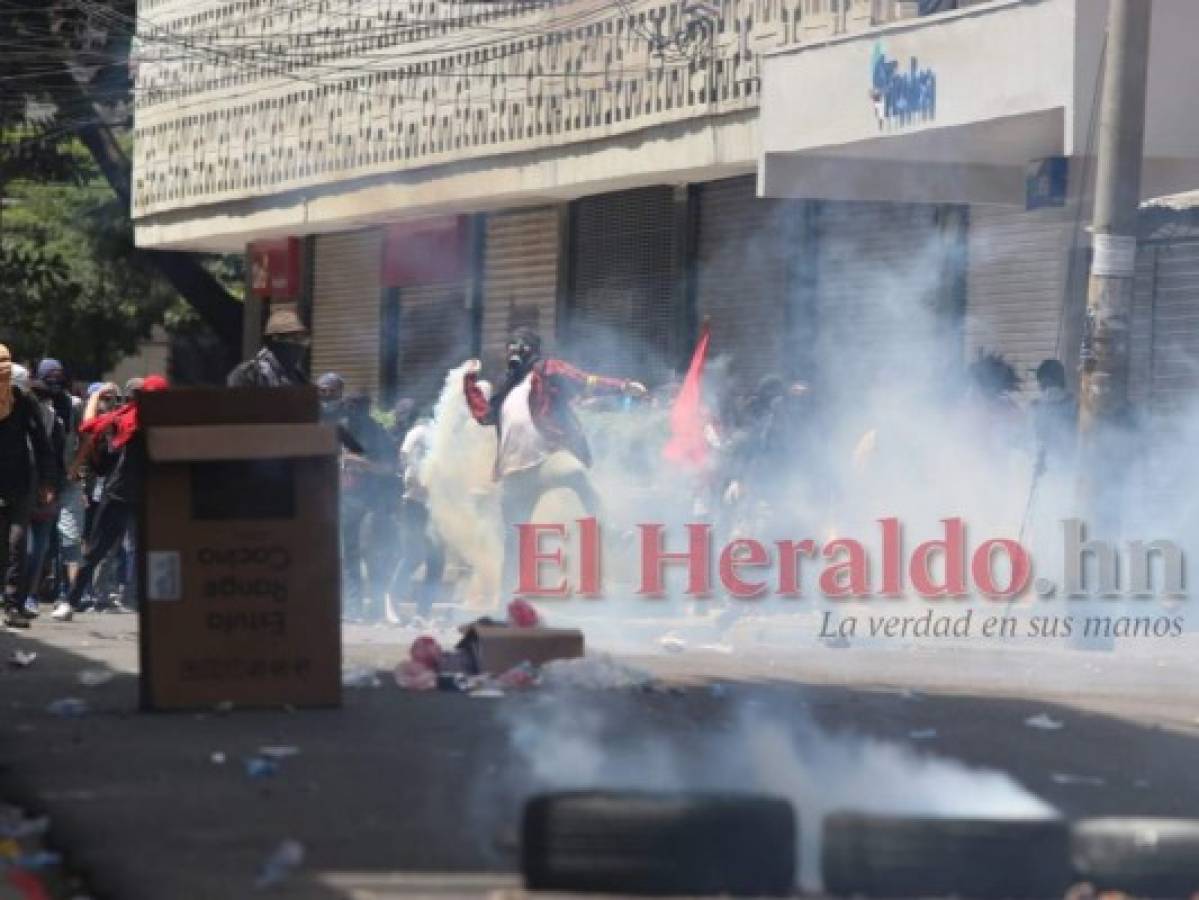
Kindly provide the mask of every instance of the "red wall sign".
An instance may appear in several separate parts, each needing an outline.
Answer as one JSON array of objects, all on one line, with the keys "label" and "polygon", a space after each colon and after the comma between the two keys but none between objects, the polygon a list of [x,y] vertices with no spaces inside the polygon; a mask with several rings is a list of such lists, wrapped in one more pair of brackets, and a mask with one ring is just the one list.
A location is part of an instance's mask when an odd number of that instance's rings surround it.
[{"label": "red wall sign", "polygon": [[467,267],[467,218],[462,216],[394,224],[386,228],[384,241],[382,267],[383,287],[399,287],[461,280],[465,275]]},{"label": "red wall sign", "polygon": [[282,300],[296,299],[300,294],[301,243],[299,238],[290,237],[256,241],[249,244],[248,253],[250,264],[250,280],[251,292],[255,297]]}]

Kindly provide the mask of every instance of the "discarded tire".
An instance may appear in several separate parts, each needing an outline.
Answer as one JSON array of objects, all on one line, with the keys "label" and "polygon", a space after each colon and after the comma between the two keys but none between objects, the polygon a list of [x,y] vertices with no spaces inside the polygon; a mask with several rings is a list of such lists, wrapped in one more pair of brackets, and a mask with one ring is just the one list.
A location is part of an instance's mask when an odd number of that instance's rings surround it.
[{"label": "discarded tire", "polygon": [[779,896],[793,894],[797,880],[796,862],[798,827],[792,806],[784,800],[738,795],[613,792],[582,792],[545,795],[530,800],[523,811],[522,869],[528,889],[652,895],[702,895]]},{"label": "discarded tire", "polygon": [[1199,821],[1155,818],[1098,818],[1076,822],[1072,836],[1072,856],[1079,879],[1090,882],[1101,891],[1114,891],[1152,898],[1187,897],[1199,891]]},{"label": "discarded tire", "polygon": [[1002,820],[875,816],[840,812],[825,819],[822,846],[822,871],[825,893],[842,896],[901,897],[1038,898],[1061,896],[1073,881],[1069,855],[1069,830],[1066,823],[1056,819]]}]

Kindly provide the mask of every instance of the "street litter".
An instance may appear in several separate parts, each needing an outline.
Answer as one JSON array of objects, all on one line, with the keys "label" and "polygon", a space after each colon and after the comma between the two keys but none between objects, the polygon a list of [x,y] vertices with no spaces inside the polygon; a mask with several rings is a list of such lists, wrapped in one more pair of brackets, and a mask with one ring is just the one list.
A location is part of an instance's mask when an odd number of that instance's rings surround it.
[{"label": "street litter", "polygon": [[96,687],[104,684],[110,681],[115,677],[115,673],[107,669],[92,668],[81,671],[78,676],[78,682],[82,685],[88,687]]},{"label": "street litter", "polygon": [[595,690],[625,689],[642,687],[654,680],[647,672],[618,662],[608,655],[603,654],[568,660],[558,660],[547,663],[541,669],[541,685],[547,688]]},{"label": "street litter", "polygon": [[930,740],[936,738],[938,733],[936,728],[928,728],[924,729],[914,730],[909,733],[909,738],[913,740]]},{"label": "street litter", "polygon": [[351,666],[343,669],[342,682],[343,687],[352,688],[375,688],[380,687],[382,683],[376,670],[370,667],[362,666]]},{"label": "street litter", "polygon": [[533,628],[542,626],[541,618],[535,607],[526,600],[519,599],[510,602],[507,608],[509,622],[513,627],[522,628]]},{"label": "street litter", "polygon": [[1032,728],[1043,730],[1058,730],[1064,727],[1064,723],[1060,721],[1052,719],[1048,714],[1043,713],[1030,717],[1025,720],[1025,725]]},{"label": "street litter", "polygon": [[473,698],[500,698],[505,696],[504,692],[496,688],[480,688],[469,692],[469,696]]},{"label": "street litter", "polygon": [[658,644],[664,651],[674,653],[683,652],[686,648],[686,641],[672,632],[659,639]]},{"label": "street litter", "polygon": [[47,712],[53,715],[63,717],[81,717],[89,712],[88,704],[82,699],[74,697],[56,699],[47,706]]},{"label": "street litter", "polygon": [[245,766],[246,775],[250,778],[256,780],[269,777],[273,777],[279,773],[280,767],[277,760],[258,756],[246,759]]},{"label": "street litter", "polygon": [[37,652],[27,651],[15,650],[9,658],[9,665],[14,668],[26,668],[32,665],[37,658]]},{"label": "street litter", "polygon": [[295,869],[302,865],[305,857],[305,852],[303,844],[295,840],[287,840],[282,842],[264,862],[255,883],[256,888],[266,888],[279,884],[288,878]]},{"label": "street litter", "polygon": [[258,752],[261,757],[275,760],[279,760],[294,757],[299,755],[301,751],[298,747],[290,745],[276,745],[272,746],[264,746],[260,747]]},{"label": "street litter", "polygon": [[1055,773],[1050,777],[1055,784],[1064,785],[1080,785],[1101,787],[1107,783],[1103,777],[1076,775],[1065,773]]},{"label": "street litter", "polygon": [[406,690],[434,690],[438,685],[438,676],[435,671],[412,660],[405,660],[398,665],[394,674],[395,680],[398,686]]},{"label": "street litter", "polygon": [[48,815],[30,819],[14,808],[10,808],[11,813],[0,820],[0,837],[16,840],[23,840],[41,835],[49,830],[50,820]]}]

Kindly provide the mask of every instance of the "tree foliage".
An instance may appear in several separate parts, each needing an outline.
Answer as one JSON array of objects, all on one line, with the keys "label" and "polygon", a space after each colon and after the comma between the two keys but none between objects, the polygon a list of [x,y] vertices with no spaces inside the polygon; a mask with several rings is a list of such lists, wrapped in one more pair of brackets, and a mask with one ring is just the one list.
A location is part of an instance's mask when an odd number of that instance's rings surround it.
[{"label": "tree foliage", "polygon": [[[230,267],[177,252],[146,252],[135,249],[128,211],[131,176],[127,134],[133,108],[129,57],[136,11],[134,0],[0,0],[0,196],[15,202],[0,209],[4,217],[0,241],[6,276],[0,291],[0,327],[22,346],[79,347],[78,365],[90,371],[128,350],[158,321],[192,333],[204,322],[228,349],[238,344],[242,306],[219,275]],[[192,306],[190,312],[175,301],[180,295]]]}]

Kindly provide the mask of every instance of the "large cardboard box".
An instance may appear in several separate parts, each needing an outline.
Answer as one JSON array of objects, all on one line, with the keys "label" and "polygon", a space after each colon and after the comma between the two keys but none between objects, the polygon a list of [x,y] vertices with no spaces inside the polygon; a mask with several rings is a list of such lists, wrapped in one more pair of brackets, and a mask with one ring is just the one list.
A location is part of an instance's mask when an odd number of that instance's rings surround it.
[{"label": "large cardboard box", "polygon": [[203,708],[230,701],[237,707],[328,706],[340,703],[341,671],[337,440],[334,429],[318,423],[318,400],[314,387],[265,389],[188,389],[142,394],[138,400],[148,459],[144,496],[139,517],[141,702],[148,709]]}]

